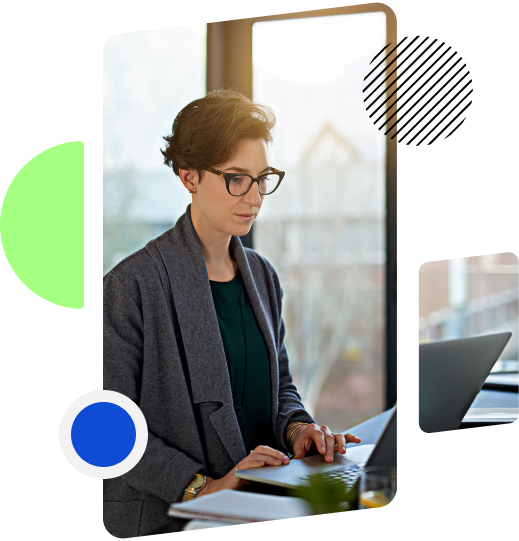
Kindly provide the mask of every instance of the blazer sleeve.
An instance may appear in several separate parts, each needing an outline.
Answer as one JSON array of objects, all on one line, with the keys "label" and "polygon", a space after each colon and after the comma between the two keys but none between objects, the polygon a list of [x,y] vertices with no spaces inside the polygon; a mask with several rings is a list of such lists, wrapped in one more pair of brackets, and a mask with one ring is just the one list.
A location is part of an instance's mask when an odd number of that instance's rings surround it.
[{"label": "blazer sleeve", "polygon": [[[104,350],[103,366],[104,374],[104,389],[118,392],[128,397],[139,405],[139,399],[143,368],[143,318],[138,305],[112,270],[104,279],[104,292],[103,296],[104,312],[103,340]],[[139,463],[131,470],[121,477],[130,486],[142,494],[155,496],[169,503],[180,500],[186,487],[195,474],[204,469],[203,465],[194,460],[181,451],[168,445],[153,433],[148,430],[148,440],[146,449]]]},{"label": "blazer sleeve", "polygon": [[284,438],[287,425],[292,422],[296,422],[314,423],[315,421],[305,409],[292,377],[289,366],[289,358],[284,341],[285,337],[285,326],[281,315],[283,292],[277,275],[273,267],[269,264],[270,269],[277,297],[279,299],[278,306],[277,320],[279,323],[276,330],[278,341],[278,358],[279,380],[278,409],[278,413],[276,424],[275,436],[278,444],[285,452],[292,451],[286,445]]}]

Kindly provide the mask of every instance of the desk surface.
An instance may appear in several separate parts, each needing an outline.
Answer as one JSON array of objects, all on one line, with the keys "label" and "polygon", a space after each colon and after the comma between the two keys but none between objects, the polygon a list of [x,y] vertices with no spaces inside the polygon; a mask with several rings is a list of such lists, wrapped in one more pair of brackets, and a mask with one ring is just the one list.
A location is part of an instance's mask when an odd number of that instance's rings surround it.
[{"label": "desk surface", "polygon": [[500,391],[496,390],[483,389],[479,393],[470,408],[492,408],[496,409],[505,408],[519,408],[519,396],[517,392]]},{"label": "desk surface", "polygon": [[489,389],[506,390],[517,393],[519,389],[519,373],[516,372],[512,373],[491,373],[487,378],[483,387],[485,389]]}]

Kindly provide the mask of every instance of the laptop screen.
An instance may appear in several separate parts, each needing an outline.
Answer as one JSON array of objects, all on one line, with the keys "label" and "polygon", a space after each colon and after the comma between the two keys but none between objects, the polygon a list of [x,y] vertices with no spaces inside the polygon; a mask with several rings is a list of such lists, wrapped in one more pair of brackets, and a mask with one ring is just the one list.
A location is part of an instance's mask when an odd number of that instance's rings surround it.
[{"label": "laptop screen", "polygon": [[430,433],[457,429],[471,405],[481,389],[493,366],[499,357],[511,336],[509,332],[473,337],[420,344],[419,355],[419,424],[422,431]]},{"label": "laptop screen", "polygon": [[379,439],[375,447],[366,464],[366,467],[371,466],[392,466],[396,467],[396,447],[397,433],[396,429],[397,421],[397,414],[396,407],[395,405],[389,421]]}]

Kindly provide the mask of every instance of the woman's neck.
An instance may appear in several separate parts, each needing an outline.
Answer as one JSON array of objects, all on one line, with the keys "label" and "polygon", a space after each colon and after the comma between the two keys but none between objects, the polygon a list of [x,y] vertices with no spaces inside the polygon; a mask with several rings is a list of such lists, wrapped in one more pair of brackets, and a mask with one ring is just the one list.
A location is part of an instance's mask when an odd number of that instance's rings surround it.
[{"label": "woman's neck", "polygon": [[193,225],[202,249],[203,255],[210,280],[219,281],[223,282],[232,280],[235,274],[235,268],[229,250],[231,235],[213,229],[198,218],[196,213],[191,212],[191,217]]},{"label": "woman's neck", "polygon": [[230,253],[229,247],[231,237],[221,240],[213,240],[205,239],[199,237],[206,266],[210,280],[224,282],[232,280],[235,274],[235,268]]}]

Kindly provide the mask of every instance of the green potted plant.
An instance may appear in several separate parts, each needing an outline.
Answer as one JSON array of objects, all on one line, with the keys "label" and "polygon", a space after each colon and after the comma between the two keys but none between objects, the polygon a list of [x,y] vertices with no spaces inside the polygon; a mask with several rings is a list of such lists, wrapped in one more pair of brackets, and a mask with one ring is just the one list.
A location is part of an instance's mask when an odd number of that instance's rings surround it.
[{"label": "green potted plant", "polygon": [[301,498],[311,505],[314,516],[340,516],[357,515],[357,486],[347,489],[342,482],[317,477],[310,480],[310,486],[302,486],[291,490],[290,495],[296,498]]}]

